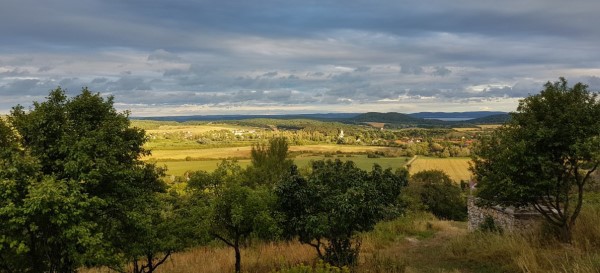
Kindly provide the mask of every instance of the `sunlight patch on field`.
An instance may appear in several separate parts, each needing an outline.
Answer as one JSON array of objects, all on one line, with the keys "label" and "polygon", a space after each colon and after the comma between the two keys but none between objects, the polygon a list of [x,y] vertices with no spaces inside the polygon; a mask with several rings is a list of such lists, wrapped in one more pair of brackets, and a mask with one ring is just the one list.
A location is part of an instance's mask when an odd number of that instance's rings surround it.
[{"label": "sunlight patch on field", "polygon": [[146,130],[146,134],[154,134],[179,133],[184,133],[199,134],[211,131],[215,131],[226,130],[230,131],[235,130],[256,130],[259,128],[225,125],[162,125],[157,129],[152,129]]},{"label": "sunlight patch on field", "polygon": [[469,158],[440,158],[426,157],[418,156],[416,160],[411,163],[410,171],[411,175],[420,171],[429,170],[439,170],[443,171],[451,177],[454,181],[458,183],[462,180],[469,181],[472,175],[468,168],[469,168],[469,162],[472,160]]},{"label": "sunlight patch on field", "polygon": [[[164,160],[168,159],[173,160],[183,160],[188,157],[192,159],[216,159],[239,158],[249,158],[250,156],[251,146],[247,146],[243,147],[231,147],[221,148],[199,149],[164,150],[153,150],[151,155],[143,158],[143,160],[155,159],[158,160]],[[392,151],[397,151],[399,148],[394,148],[370,146],[359,146],[337,145],[332,144],[330,145],[315,145],[293,146],[288,147],[290,152],[313,153],[334,153],[338,152],[347,153],[357,153],[381,151],[381,152]]]},{"label": "sunlight patch on field", "polygon": [[[391,168],[394,170],[402,167],[408,162],[409,158],[407,157],[393,157],[369,158],[365,155],[354,155],[350,157],[344,155],[327,157],[323,156],[307,156],[303,155],[293,159],[296,165],[300,168],[308,167],[311,161],[322,160],[333,160],[338,159],[342,161],[346,161],[350,160],[354,162],[356,166],[366,171],[370,171],[375,163],[379,164],[384,169]],[[199,170],[211,172],[215,170],[217,166],[223,160],[210,160],[195,160],[187,161],[183,160],[175,161],[157,161],[156,164],[160,167],[167,167],[167,175],[181,176],[188,171],[199,171]],[[241,167],[245,167],[249,165],[251,161],[248,159],[237,160]]]}]

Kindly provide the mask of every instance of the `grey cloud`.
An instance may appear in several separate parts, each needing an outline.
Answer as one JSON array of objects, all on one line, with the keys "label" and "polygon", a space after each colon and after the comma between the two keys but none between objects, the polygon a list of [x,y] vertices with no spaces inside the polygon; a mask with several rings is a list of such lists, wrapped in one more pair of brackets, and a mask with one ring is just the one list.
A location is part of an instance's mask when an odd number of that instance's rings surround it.
[{"label": "grey cloud", "polygon": [[49,66],[44,66],[40,67],[37,71],[40,73],[47,72],[53,69],[53,67]]},{"label": "grey cloud", "polygon": [[441,66],[436,66],[438,67],[435,67],[433,72],[432,75],[437,76],[443,77],[449,75],[452,71],[449,69],[445,67]]},{"label": "grey cloud", "polygon": [[108,79],[103,77],[101,78],[95,78],[90,82],[93,84],[99,84],[108,82]]},{"label": "grey cloud", "polygon": [[402,65],[401,68],[400,72],[404,74],[406,74],[419,75],[423,73],[423,69],[421,66],[407,65]]},{"label": "grey cloud", "polygon": [[27,70],[23,70],[19,68],[14,68],[14,69],[3,72],[0,72],[0,77],[7,77],[24,76],[29,74],[31,73]]},{"label": "grey cloud", "polygon": [[152,87],[148,84],[144,78],[139,77],[125,76],[115,81],[107,82],[106,85],[108,91],[121,91],[142,90],[152,90]]},{"label": "grey cloud", "polygon": [[274,77],[278,75],[278,72],[276,71],[271,71],[273,72],[268,72],[263,74],[262,76],[265,77],[269,78]]},{"label": "grey cloud", "polygon": [[155,51],[150,54],[149,55],[147,59],[150,61],[161,61],[178,62],[182,60],[179,56],[175,54],[162,49],[160,49]]},{"label": "grey cloud", "polygon": [[0,88],[0,94],[6,95],[11,94],[33,94],[39,91],[40,86],[41,88],[42,82],[38,79],[20,79],[18,80],[14,80],[5,85]]},{"label": "grey cloud", "polygon": [[371,68],[367,66],[361,66],[356,68],[355,67],[354,72],[366,72],[370,70]]},{"label": "grey cloud", "polygon": [[306,74],[308,78],[309,77],[323,77],[325,74],[322,72],[310,72]]}]

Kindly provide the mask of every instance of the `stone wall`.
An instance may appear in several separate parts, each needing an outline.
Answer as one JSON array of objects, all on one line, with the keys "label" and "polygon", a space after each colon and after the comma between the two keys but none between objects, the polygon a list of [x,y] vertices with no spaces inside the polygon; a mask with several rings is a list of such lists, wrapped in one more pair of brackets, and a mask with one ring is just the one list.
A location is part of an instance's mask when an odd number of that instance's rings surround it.
[{"label": "stone wall", "polygon": [[478,229],[481,224],[485,221],[486,217],[490,216],[494,219],[494,223],[503,230],[508,232],[521,231],[525,231],[537,227],[542,219],[540,214],[536,211],[530,208],[524,208],[516,209],[512,207],[502,207],[498,206],[488,207],[481,207],[476,205],[476,198],[472,196],[469,196],[467,207],[468,207],[468,227],[469,231],[474,231]]}]

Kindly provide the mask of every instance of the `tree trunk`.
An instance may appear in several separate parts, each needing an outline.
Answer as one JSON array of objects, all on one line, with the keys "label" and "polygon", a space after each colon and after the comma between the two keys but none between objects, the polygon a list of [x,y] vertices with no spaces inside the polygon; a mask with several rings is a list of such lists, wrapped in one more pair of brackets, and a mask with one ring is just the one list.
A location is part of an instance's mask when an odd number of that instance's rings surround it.
[{"label": "tree trunk", "polygon": [[562,243],[566,243],[571,244],[572,242],[572,231],[571,233],[572,226],[567,223],[566,224],[560,227],[559,234],[559,239]]},{"label": "tree trunk", "polygon": [[238,242],[236,240],[236,243],[234,247],[235,251],[235,260],[236,258],[235,265],[235,271],[236,273],[240,273],[241,271],[241,255]]}]

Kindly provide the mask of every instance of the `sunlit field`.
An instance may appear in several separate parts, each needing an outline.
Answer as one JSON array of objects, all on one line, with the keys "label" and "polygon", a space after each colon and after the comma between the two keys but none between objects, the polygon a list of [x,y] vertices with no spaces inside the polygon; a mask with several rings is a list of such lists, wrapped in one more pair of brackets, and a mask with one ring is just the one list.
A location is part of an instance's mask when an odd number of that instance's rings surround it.
[{"label": "sunlit field", "polygon": [[[393,157],[369,158],[365,155],[335,155],[327,157],[325,156],[319,156],[303,155],[293,158],[295,164],[301,168],[308,167],[311,161],[320,160],[325,160],[329,159],[333,160],[338,159],[344,161],[352,160],[358,167],[369,172],[375,163],[379,164],[383,168],[390,168],[394,169],[404,167],[410,158],[404,157]],[[221,160],[216,159],[194,160],[187,161],[183,160],[171,161],[158,161],[155,163],[159,166],[166,166],[168,170],[165,174],[170,175],[180,176],[189,171],[197,171],[199,170],[211,172],[217,168],[217,164],[221,162]],[[237,162],[243,167],[250,165],[250,159],[242,159]]]},{"label": "sunlit field", "polygon": [[438,158],[417,156],[419,157],[410,164],[410,168],[409,170],[411,174],[426,170],[439,170],[443,171],[451,177],[454,181],[458,183],[462,180],[469,181],[472,175],[469,169],[469,162],[472,160],[469,158]]},{"label": "sunlit field", "polygon": [[[158,149],[152,150],[152,155],[142,158],[145,160],[152,159],[160,161],[163,160],[185,160],[186,158],[191,159],[216,159],[239,158],[249,158],[250,156],[251,146],[247,146],[243,147],[228,147],[220,148],[198,149],[167,149],[169,150]],[[289,146],[289,152],[310,153],[356,153],[396,151],[399,149],[397,148],[393,148],[370,146],[356,146],[328,144],[322,145]]]}]

